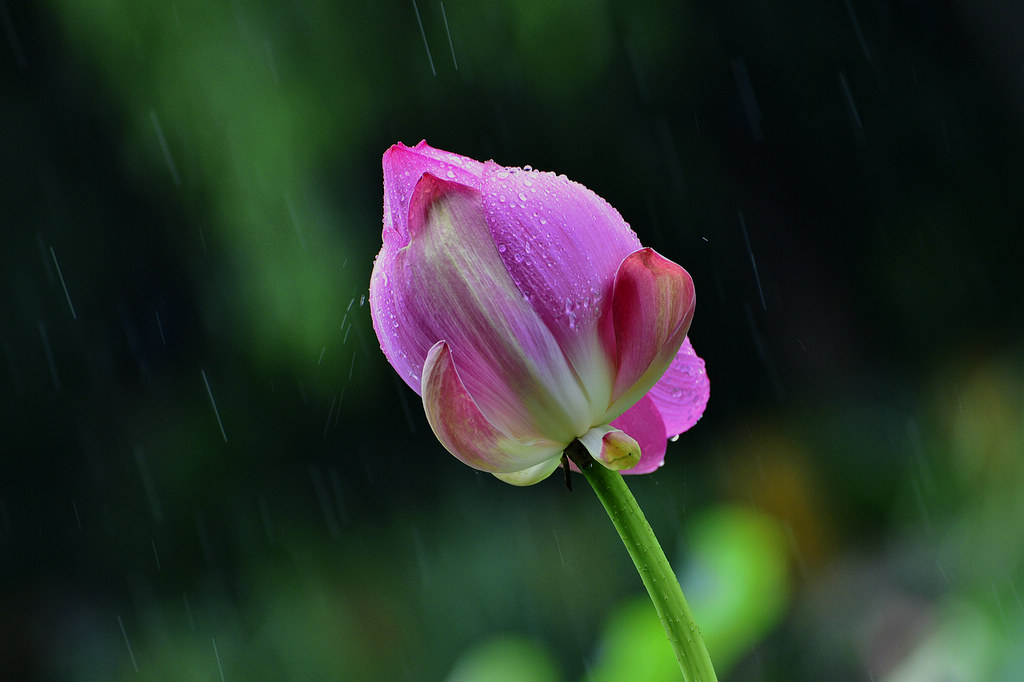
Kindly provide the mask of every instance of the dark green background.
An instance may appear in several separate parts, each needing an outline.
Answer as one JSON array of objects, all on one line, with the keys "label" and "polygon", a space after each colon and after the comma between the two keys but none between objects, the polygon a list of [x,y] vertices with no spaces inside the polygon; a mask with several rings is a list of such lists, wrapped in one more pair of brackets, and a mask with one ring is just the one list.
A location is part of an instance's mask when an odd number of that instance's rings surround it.
[{"label": "dark green background", "polygon": [[566,0],[362,2],[0,0],[0,226],[0,396],[0,667],[6,679],[674,680],[670,654],[624,549],[582,479],[569,494],[558,477],[522,490],[460,465],[432,438],[416,396],[399,382],[378,349],[364,301],[382,220],[380,156],[393,141],[430,143],[468,156],[566,173],[611,201],[647,244],[689,269],[700,300],[690,336],[708,366],[713,394],[704,420],[672,445],[662,471],[629,481],[681,576],[723,680],[1012,680],[1024,672],[1024,279],[1024,10],[1013,2],[571,2]]}]

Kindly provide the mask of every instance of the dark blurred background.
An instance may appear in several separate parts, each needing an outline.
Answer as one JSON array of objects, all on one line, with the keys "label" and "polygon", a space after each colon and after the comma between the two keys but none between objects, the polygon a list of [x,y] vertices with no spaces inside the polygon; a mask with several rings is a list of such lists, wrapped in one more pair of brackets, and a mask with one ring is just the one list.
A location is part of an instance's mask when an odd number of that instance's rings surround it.
[{"label": "dark blurred background", "polygon": [[1024,675],[1024,80],[1024,8],[1012,0],[775,2],[509,0],[294,1],[0,0],[0,227],[0,668],[3,679],[656,681],[679,675],[654,612],[612,526],[583,481],[569,494],[558,475],[532,488],[516,489],[459,464],[433,439],[417,397],[399,382],[377,347],[365,298],[381,228],[381,154],[394,141],[430,143],[472,157],[566,173],[611,201],[647,244],[686,267],[696,280],[699,303],[691,335],[713,382],[704,420],[670,446],[663,470],[628,480],[673,561],[723,680],[1020,680]]}]

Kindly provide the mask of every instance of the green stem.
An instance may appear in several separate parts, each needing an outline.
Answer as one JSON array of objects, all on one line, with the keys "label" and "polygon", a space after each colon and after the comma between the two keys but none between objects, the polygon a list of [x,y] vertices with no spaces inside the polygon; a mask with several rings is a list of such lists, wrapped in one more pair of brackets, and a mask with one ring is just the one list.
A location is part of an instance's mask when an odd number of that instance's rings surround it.
[{"label": "green stem", "polygon": [[717,682],[717,677],[699,629],[694,620],[677,579],[649,524],[620,474],[596,463],[579,441],[574,441],[566,450],[566,454],[581,471],[594,490],[611,519],[634,563],[653,602],[675,654],[685,682]]}]

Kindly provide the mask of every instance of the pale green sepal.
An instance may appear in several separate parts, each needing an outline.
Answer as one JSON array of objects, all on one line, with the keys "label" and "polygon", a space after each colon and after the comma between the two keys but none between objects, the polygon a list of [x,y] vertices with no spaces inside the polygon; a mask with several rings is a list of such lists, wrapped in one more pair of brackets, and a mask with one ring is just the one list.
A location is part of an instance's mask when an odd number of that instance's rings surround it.
[{"label": "pale green sepal", "polygon": [[631,468],[640,461],[641,453],[640,447],[636,440],[624,432],[609,425],[600,425],[592,428],[586,433],[578,438],[593,458],[608,469],[615,471],[619,471]]},{"label": "pale green sepal", "polygon": [[500,473],[492,472],[495,477],[509,484],[519,486],[526,486],[535,484],[546,478],[558,467],[561,460],[560,456],[549,459],[539,464],[516,472],[504,473]]}]

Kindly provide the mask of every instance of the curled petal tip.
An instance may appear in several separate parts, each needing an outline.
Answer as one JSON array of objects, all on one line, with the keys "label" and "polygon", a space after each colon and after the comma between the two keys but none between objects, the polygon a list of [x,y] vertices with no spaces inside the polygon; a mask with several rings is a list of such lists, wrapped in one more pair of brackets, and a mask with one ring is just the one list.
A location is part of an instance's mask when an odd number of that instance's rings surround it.
[{"label": "curled petal tip", "polygon": [[632,252],[621,262],[615,276],[611,307],[613,313],[603,323],[603,341],[608,352],[614,357],[617,370],[613,391],[614,405],[608,416],[614,417],[638,401],[657,382],[676,356],[685,337],[694,313],[695,301],[693,280],[683,268],[648,247]]}]

